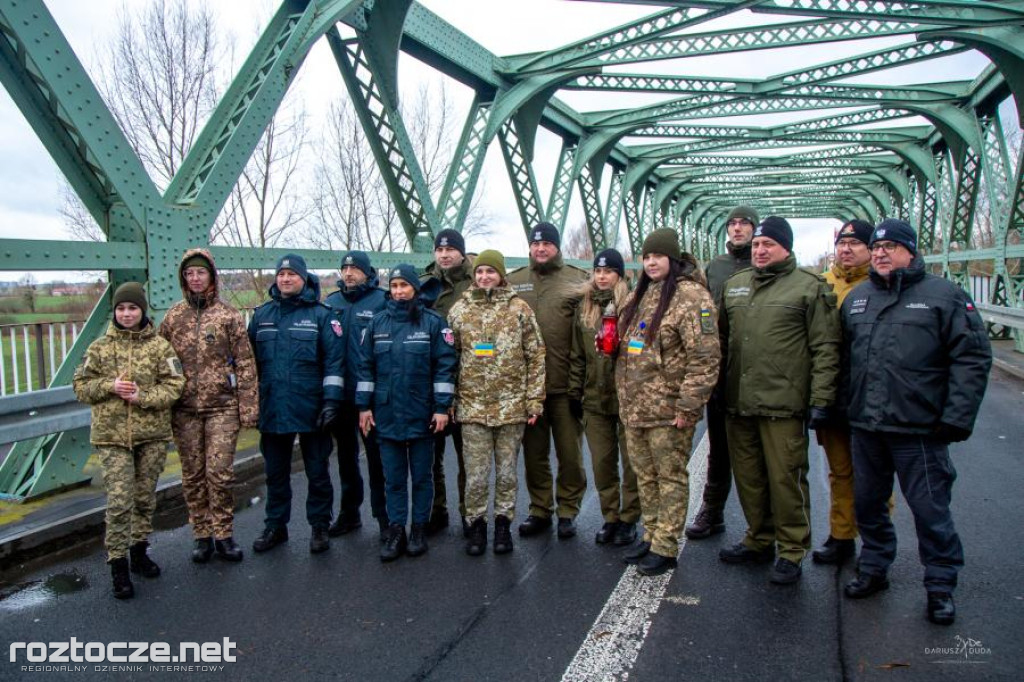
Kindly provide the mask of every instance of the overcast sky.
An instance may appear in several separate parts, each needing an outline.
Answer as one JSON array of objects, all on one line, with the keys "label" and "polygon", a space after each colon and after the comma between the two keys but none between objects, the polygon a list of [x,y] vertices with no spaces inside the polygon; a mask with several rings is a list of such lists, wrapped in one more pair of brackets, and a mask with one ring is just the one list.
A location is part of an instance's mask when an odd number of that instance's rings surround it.
[{"label": "overcast sky", "polygon": [[[502,55],[550,49],[654,12],[657,7],[545,0],[489,1],[472,0],[427,0],[424,4],[495,53]],[[58,211],[60,200],[60,173],[4,89],[0,89],[0,130],[4,131],[0,169],[0,237],[67,238]],[[799,58],[794,50],[774,50],[616,67],[610,70],[676,73],[710,76],[761,78],[900,42],[906,39],[876,39],[800,48]],[[92,73],[115,26],[120,0],[51,0],[47,3],[85,67]],[[496,246],[509,255],[525,255],[527,247],[499,147],[496,143],[489,147],[481,189],[485,206],[493,218],[494,233],[485,239],[469,239],[470,250]],[[296,91],[288,97],[302,97],[310,117],[311,138],[315,139],[329,100],[347,96],[331,53],[322,39],[316,44],[303,67]],[[859,82],[915,82],[974,78],[988,62],[979,53],[861,77]],[[255,4],[238,0],[207,0],[243,56],[255,41],[258,21],[251,8]],[[413,91],[420,83],[447,81],[459,117],[466,116],[473,92],[404,55],[400,60],[399,77],[402,90]],[[835,220],[794,220],[797,255],[803,263],[811,262],[830,248]],[[639,106],[666,98],[641,95],[570,92],[560,97],[581,112]],[[534,165],[543,201],[547,201],[561,143],[552,133],[540,131]],[[783,114],[728,119],[728,125],[773,125],[831,113]],[[779,20],[746,15],[707,24],[702,30]],[[566,229],[583,221],[581,203],[575,191]],[[129,7],[144,0],[130,0]]]}]

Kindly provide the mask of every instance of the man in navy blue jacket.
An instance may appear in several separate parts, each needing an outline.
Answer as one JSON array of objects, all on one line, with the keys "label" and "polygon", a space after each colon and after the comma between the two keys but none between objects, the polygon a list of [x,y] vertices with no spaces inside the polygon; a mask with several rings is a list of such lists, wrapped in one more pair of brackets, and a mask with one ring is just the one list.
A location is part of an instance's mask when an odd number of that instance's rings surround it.
[{"label": "man in navy blue jacket", "polygon": [[316,275],[308,272],[304,259],[296,254],[287,254],[277,262],[275,283],[270,287],[271,300],[255,310],[247,332],[256,358],[259,386],[261,449],[264,458],[267,490],[264,531],[252,546],[255,552],[264,552],[287,540],[291,506],[290,474],[294,440],[298,434],[308,483],[306,507],[307,519],[313,529],[309,551],[319,553],[329,549],[328,529],[331,519],[333,492],[328,466],[332,445],[328,430],[337,417],[343,395],[344,350],[342,325],[336,314],[319,300],[320,286]]},{"label": "man in navy blue jacket", "polygon": [[[453,403],[458,359],[454,346],[454,335],[440,315],[426,308],[421,297],[421,283],[413,265],[401,264],[389,272],[389,298],[385,310],[372,319],[363,338],[355,404],[360,410],[360,426],[364,434],[376,425],[379,436],[386,483],[386,503],[390,525],[386,532],[380,556],[382,561],[392,561],[405,552],[410,556],[419,556],[427,551],[426,528],[430,516],[433,496],[432,466],[435,436],[446,428]],[[409,515],[409,474],[412,478],[412,528],[407,539],[405,526]]]},{"label": "man in navy blue jacket", "polygon": [[[339,417],[333,429],[333,435],[336,441],[341,493],[339,514],[328,530],[330,536],[339,536],[357,529],[361,526],[360,508],[364,498],[363,480],[359,469],[358,410],[355,405],[355,395],[362,337],[372,318],[386,307],[386,294],[379,286],[378,276],[365,252],[354,250],[344,255],[341,261],[341,278],[337,283],[339,289],[328,296],[324,302],[338,312],[344,332],[345,358],[345,389]],[[378,522],[382,536],[389,523],[385,503],[384,478],[377,435],[373,431],[362,436],[370,485],[370,502],[372,515]]]},{"label": "man in navy blue jacket", "polygon": [[852,446],[856,518],[863,545],[858,564],[858,576],[843,590],[848,598],[865,598],[889,587],[887,572],[896,555],[896,537],[888,506],[895,475],[914,518],[927,595],[927,616],[932,622],[948,626],[956,619],[952,593],[965,558],[950,510],[951,493],[956,474],[947,445],[970,437],[985,390],[991,363],[991,349],[984,324],[970,297],[953,282],[926,273],[923,260],[917,254],[916,232],[906,222],[888,218],[876,226],[870,244],[872,256],[869,279],[848,293],[841,308],[844,337],[844,384]]}]

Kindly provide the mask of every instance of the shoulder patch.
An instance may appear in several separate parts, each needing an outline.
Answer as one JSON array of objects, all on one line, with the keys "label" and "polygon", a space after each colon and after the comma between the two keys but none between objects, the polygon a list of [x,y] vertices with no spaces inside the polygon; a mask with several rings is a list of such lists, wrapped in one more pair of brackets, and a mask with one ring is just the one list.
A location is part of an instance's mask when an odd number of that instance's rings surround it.
[{"label": "shoulder patch", "polygon": [[343,335],[343,331],[342,326],[340,321],[336,319],[331,319],[330,323],[332,330],[336,337],[340,337]]},{"label": "shoulder patch", "polygon": [[167,361],[171,371],[172,375],[177,376],[183,376],[183,369],[180,360],[176,357],[169,357]]},{"label": "shoulder patch", "polygon": [[450,346],[454,346],[455,341],[454,334],[453,330],[449,327],[444,327],[441,331],[442,338],[445,343]]},{"label": "shoulder patch", "polygon": [[700,312],[701,326],[702,333],[707,334],[712,334],[716,332],[713,316],[711,310],[708,308],[702,308]]}]

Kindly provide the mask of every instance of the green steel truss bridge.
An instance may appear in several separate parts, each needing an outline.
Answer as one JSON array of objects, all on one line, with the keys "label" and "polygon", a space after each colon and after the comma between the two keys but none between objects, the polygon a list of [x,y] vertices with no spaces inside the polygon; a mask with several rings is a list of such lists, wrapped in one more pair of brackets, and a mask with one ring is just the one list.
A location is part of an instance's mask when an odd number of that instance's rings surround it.
[{"label": "green steel truss bridge", "polygon": [[[706,261],[724,248],[723,217],[738,202],[792,218],[903,218],[917,227],[925,256],[935,270],[966,284],[972,266],[991,274],[990,305],[1021,309],[1024,247],[1024,156],[1006,131],[1019,129],[1021,120],[1000,120],[1010,98],[1015,119],[1024,109],[1024,0],[750,0],[634,1],[645,17],[545,52],[496,56],[439,15],[411,0],[283,0],[166,190],[158,190],[43,0],[0,0],[0,81],[108,240],[101,243],[0,238],[0,268],[8,270],[108,270],[109,287],[50,386],[66,386],[87,345],[102,333],[111,314],[110,291],[125,280],[146,280],[154,309],[163,311],[179,298],[176,267],[184,248],[208,243],[211,226],[315,42],[327,40],[417,262],[427,260],[436,231],[463,227],[490,144],[499,145],[524,229],[544,219],[564,228],[572,194],[581,197],[589,239],[595,249],[619,243],[620,231],[634,255],[647,232],[664,226],[678,230],[685,248]],[[402,50],[475,92],[448,178],[438,196],[431,196],[398,107],[398,57]],[[54,424],[52,433],[20,438],[0,469],[0,493],[23,499],[78,482],[89,453],[88,427]],[[688,59],[751,51],[787,55],[792,68],[761,78],[708,77],[688,66]],[[983,54],[987,64],[972,80],[891,85],[898,70],[970,51]],[[562,143],[552,188],[538,186],[532,161],[539,127],[554,133]],[[644,106],[579,112],[563,101],[579,92],[643,95]],[[284,250],[212,248],[223,269],[264,268]],[[816,64],[805,55],[815,45],[834,45],[843,58]],[[313,268],[335,268],[338,253],[302,250]],[[377,254],[374,261],[385,267],[411,254]],[[776,121],[783,112],[789,122],[748,126],[747,120]]]}]

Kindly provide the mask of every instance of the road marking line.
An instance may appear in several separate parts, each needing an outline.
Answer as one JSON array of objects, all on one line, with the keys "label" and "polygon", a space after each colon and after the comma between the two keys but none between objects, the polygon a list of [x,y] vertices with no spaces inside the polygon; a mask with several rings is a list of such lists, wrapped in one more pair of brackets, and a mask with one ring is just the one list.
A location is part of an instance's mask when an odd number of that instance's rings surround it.
[{"label": "road marking line", "polygon": [[[584,640],[582,645],[561,678],[565,682],[627,679],[644,643],[654,616],[662,601],[669,582],[674,574],[673,569],[657,577],[647,577],[637,574],[635,566],[628,566]],[[706,431],[690,460],[689,499],[688,519],[692,516],[700,505],[707,469],[708,439]],[[687,540],[683,534],[679,548],[681,553]]]}]

